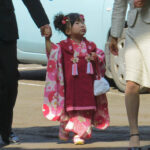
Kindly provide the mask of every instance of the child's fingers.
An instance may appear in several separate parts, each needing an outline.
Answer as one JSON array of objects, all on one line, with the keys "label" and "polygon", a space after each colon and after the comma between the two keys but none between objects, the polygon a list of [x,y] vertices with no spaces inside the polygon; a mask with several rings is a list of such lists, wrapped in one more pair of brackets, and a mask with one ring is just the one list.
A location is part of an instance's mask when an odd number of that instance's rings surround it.
[{"label": "child's fingers", "polygon": [[44,33],[45,37],[46,37],[50,38],[52,33],[51,34],[51,30],[49,28],[45,28]]},{"label": "child's fingers", "polygon": [[96,52],[92,52],[91,54],[94,58],[95,57],[97,56],[96,53]]},{"label": "child's fingers", "polygon": [[51,32],[51,28],[47,27],[45,27],[45,31],[47,32]]},{"label": "child's fingers", "polygon": [[91,58],[92,60],[96,60],[97,56],[96,52],[92,52],[91,54]]}]

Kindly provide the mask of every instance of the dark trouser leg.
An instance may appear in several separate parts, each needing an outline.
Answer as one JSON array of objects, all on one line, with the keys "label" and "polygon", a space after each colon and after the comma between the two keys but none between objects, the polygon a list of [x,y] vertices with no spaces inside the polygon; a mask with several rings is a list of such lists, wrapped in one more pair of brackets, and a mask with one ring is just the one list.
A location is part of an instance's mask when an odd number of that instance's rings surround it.
[{"label": "dark trouser leg", "polygon": [[16,55],[16,40],[14,41],[8,41],[10,42],[2,41],[0,39],[0,131],[3,137],[5,136],[7,139],[9,135],[11,130],[11,129],[13,117],[13,110],[15,103],[17,95],[18,81],[19,74],[18,71],[18,65]]}]

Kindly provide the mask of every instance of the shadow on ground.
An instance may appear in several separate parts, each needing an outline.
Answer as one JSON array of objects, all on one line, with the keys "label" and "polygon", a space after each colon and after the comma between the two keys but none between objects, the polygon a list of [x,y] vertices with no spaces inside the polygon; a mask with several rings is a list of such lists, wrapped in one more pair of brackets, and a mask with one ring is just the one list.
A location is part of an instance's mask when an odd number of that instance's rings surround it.
[{"label": "shadow on ground", "polygon": [[[40,143],[47,142],[54,142],[58,141],[58,133],[59,127],[57,126],[51,126],[49,127],[39,127],[21,128],[15,128],[14,130],[19,137],[22,138],[22,142],[33,143],[42,142]],[[119,127],[112,126],[105,130],[99,130],[95,128],[93,129],[92,138],[88,140],[88,143],[97,142],[104,142],[121,141],[128,141],[129,139],[129,129],[127,126],[123,126]],[[140,139],[146,141],[150,141],[150,127],[146,126],[141,126],[139,127],[140,133]],[[28,138],[31,136],[33,138]],[[72,137],[72,134],[71,135]]]},{"label": "shadow on ground", "polygon": [[[105,130],[99,130],[95,128],[93,128],[92,138],[87,142],[98,142],[103,141],[107,142],[114,141],[124,141],[129,139],[129,130],[128,126],[120,126],[122,127],[116,126],[112,126]],[[18,135],[20,134],[27,135],[34,135],[36,137],[40,135],[40,136],[44,137],[49,141],[48,139],[52,139],[54,140],[58,138],[58,133],[59,127],[57,126],[51,126],[49,127],[39,127],[21,128],[16,128],[15,130]],[[148,126],[140,126],[139,128],[140,132],[140,136],[141,140],[149,140],[150,142],[150,127]],[[24,142],[28,142],[33,141],[30,139],[25,139],[28,140]],[[41,142],[39,141],[34,141],[37,142]]]},{"label": "shadow on ground", "polygon": [[[52,126],[48,127],[44,126],[46,127],[39,127],[21,128],[16,128],[14,129],[16,133],[20,138],[21,139],[21,143],[54,143],[61,144],[65,142],[60,142],[58,139],[58,133],[59,127],[57,126]],[[101,131],[97,129],[94,128],[93,131],[92,138],[87,141],[87,145],[88,144],[95,142],[114,142],[128,141],[129,137],[129,129],[127,126],[115,127],[117,126],[112,126],[107,129],[103,131]],[[146,126],[141,126],[139,127],[140,133],[140,137],[142,141],[150,141],[150,127]],[[115,147],[117,148],[106,148],[108,147],[100,148],[96,148],[92,147],[94,148],[82,148],[84,150],[124,150],[128,148],[119,147],[121,148]],[[16,148],[2,148],[4,146],[0,146],[2,150],[26,150],[28,149]],[[81,148],[69,148],[69,150],[80,150]],[[67,148],[63,149],[57,148],[54,149],[57,150],[68,150]],[[52,149],[46,149],[42,148],[44,149],[36,149],[37,150],[54,150]],[[68,143],[72,143],[72,140],[70,140],[66,142]],[[143,149],[143,150],[147,150],[146,147],[147,147],[146,145]],[[34,150],[36,150],[35,149],[31,149]]]}]

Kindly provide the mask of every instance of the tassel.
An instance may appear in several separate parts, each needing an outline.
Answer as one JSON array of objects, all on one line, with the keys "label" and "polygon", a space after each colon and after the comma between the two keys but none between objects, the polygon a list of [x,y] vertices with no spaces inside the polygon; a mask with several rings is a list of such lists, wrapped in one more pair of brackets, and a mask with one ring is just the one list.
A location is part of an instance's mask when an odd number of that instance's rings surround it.
[{"label": "tassel", "polygon": [[72,74],[73,76],[78,75],[78,72],[77,63],[73,63],[72,66]]},{"label": "tassel", "polygon": [[93,67],[91,62],[89,61],[88,60],[87,67],[87,74],[93,74]]}]

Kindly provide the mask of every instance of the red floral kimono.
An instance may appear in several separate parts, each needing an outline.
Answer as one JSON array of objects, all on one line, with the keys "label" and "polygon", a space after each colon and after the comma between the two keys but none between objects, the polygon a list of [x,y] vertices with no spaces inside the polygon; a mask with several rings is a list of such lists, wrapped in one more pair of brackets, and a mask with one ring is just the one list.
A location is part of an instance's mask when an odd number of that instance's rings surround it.
[{"label": "red floral kimono", "polygon": [[91,127],[93,124],[96,128],[103,129],[107,128],[109,125],[109,120],[108,105],[106,95],[104,94],[97,97],[94,96],[93,87],[94,80],[96,76],[96,69],[94,61],[90,61],[86,59],[92,52],[96,52],[98,59],[102,77],[105,72],[105,67],[104,52],[101,50],[96,48],[96,45],[92,42],[87,41],[84,37],[83,41],[79,44],[75,43],[74,41],[69,38],[57,44],[53,44],[52,47],[51,53],[48,57],[47,71],[46,78],[46,84],[44,94],[43,114],[46,118],[53,121],[61,121],[61,127],[66,131],[71,131],[83,138],[91,138]]}]

